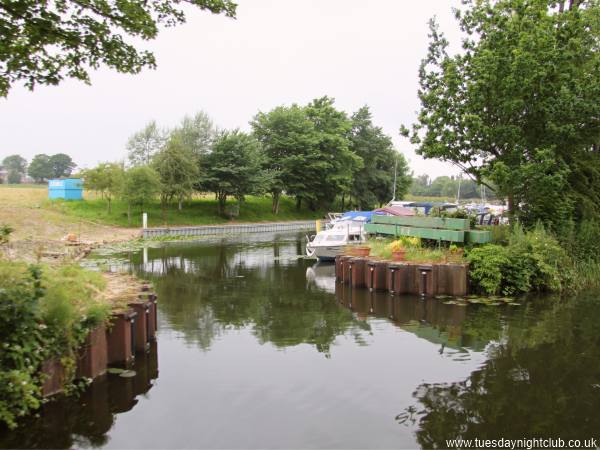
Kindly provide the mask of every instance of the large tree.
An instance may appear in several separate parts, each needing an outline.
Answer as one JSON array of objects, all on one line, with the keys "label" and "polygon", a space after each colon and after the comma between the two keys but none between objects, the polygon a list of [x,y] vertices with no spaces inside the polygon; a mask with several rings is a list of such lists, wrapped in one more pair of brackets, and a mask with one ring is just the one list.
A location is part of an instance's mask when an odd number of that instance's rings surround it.
[{"label": "large tree", "polygon": [[129,169],[125,172],[123,186],[120,195],[126,202],[128,206],[128,222],[131,223],[131,218],[132,206],[140,205],[141,206],[150,201],[157,195],[160,190],[160,178],[157,172],[149,166],[136,166]]},{"label": "large tree", "polygon": [[395,150],[391,138],[385,134],[381,128],[374,125],[372,121],[372,117],[368,106],[364,106],[351,116],[352,126],[350,137],[350,149],[363,160],[363,165],[354,172],[351,193],[357,206],[361,209],[369,209],[377,205],[381,205],[391,200],[394,194],[394,178],[396,181],[395,197],[400,200],[407,192],[412,181],[407,162],[403,155]]},{"label": "large tree", "polygon": [[203,110],[192,116],[185,115],[178,127],[171,131],[171,134],[177,134],[185,148],[194,155],[199,163],[201,158],[209,152],[217,133],[217,129],[212,120]]},{"label": "large tree", "polygon": [[38,184],[48,179],[53,177],[52,167],[50,163],[50,157],[45,154],[36,154],[29,165],[28,169],[28,173]]},{"label": "large tree", "polygon": [[[123,73],[138,73],[145,67],[155,68],[156,64],[154,56],[149,50],[139,51],[132,41],[145,41],[155,39],[161,26],[173,26],[186,22],[185,5],[189,4],[212,13],[235,17],[236,4],[230,0],[130,0],[126,1],[80,0],[45,1],[33,0],[0,0],[0,96],[6,96],[12,84],[21,80],[31,89],[40,84],[57,84],[65,78],[73,78],[89,82],[89,69],[98,67],[102,64]],[[132,42],[126,42],[125,37],[130,37]]]},{"label": "large tree", "polygon": [[193,155],[183,144],[178,135],[173,135],[162,150],[156,154],[153,160],[153,167],[159,175],[160,179],[160,190],[161,204],[163,212],[163,219],[166,215],[166,208],[171,201],[176,200],[178,204],[178,209],[181,210],[183,206],[183,200],[191,195],[198,178],[198,167]]},{"label": "large tree", "polygon": [[128,139],[126,147],[128,152],[128,157],[130,164],[134,166],[150,164],[153,156],[164,147],[167,137],[167,133],[159,128],[154,120],[146,124],[143,129],[135,133]]},{"label": "large tree", "polygon": [[305,181],[302,187],[295,192],[298,207],[302,200],[306,200],[311,209],[330,206],[337,195],[348,194],[351,189],[353,172],[362,165],[362,159],[350,150],[349,133],[353,124],[344,112],[337,110],[334,106],[334,99],[325,96],[314,100],[306,107],[307,117],[313,123],[315,131],[315,144],[306,157]]},{"label": "large tree", "polygon": [[27,160],[19,155],[15,154],[5,157],[2,161],[2,165],[6,170],[10,172],[12,171],[16,172],[20,174],[24,174],[26,170],[27,166]]},{"label": "large tree", "polygon": [[52,176],[56,178],[67,177],[71,175],[73,170],[77,166],[69,155],[62,153],[52,155],[49,159],[49,163],[52,169]]},{"label": "large tree", "polygon": [[112,200],[121,193],[124,179],[124,171],[122,165],[115,163],[102,163],[94,168],[85,170],[81,172],[85,188],[100,193],[107,202],[107,213],[110,214],[112,210]]},{"label": "large tree", "polygon": [[8,173],[7,179],[9,183],[14,184],[20,183],[22,175],[26,174],[27,164],[27,160],[19,155],[16,154],[5,157],[2,161],[2,165]]},{"label": "large tree", "polygon": [[456,14],[465,37],[462,52],[453,56],[447,53],[447,42],[432,21],[428,56],[421,65],[419,95],[422,105],[417,124],[413,127],[412,140],[419,145],[418,152],[427,158],[439,158],[456,164],[480,183],[493,182],[501,195],[507,198],[512,212],[527,224],[539,220],[557,228],[569,221],[572,216],[600,215],[600,55],[599,51],[600,23],[600,7],[597,0],[480,0],[466,0],[466,8]]},{"label": "large tree", "polygon": [[224,214],[226,202],[229,196],[234,197],[241,203],[246,195],[264,193],[265,177],[262,170],[263,156],[260,143],[251,135],[242,132],[238,130],[221,132],[215,141],[211,152],[203,158],[203,163],[200,186],[204,189],[215,193],[218,201],[218,214]]},{"label": "large tree", "polygon": [[277,107],[267,113],[259,112],[251,122],[255,137],[262,143],[265,155],[264,167],[267,175],[267,183],[266,190],[272,195],[272,210],[273,214],[278,214],[280,198],[283,192],[298,193],[305,189],[307,165],[307,159],[317,142],[314,123],[308,117],[304,108],[295,104],[289,107],[283,106]]}]

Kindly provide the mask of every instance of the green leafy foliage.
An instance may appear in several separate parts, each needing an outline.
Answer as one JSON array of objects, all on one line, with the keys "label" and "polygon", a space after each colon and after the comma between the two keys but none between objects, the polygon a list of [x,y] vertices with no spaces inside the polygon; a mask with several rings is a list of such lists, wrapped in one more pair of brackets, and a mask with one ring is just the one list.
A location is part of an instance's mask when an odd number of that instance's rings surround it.
[{"label": "green leafy foliage", "polygon": [[52,178],[53,174],[52,169],[50,162],[50,157],[46,154],[36,154],[29,165],[28,170],[28,174],[38,183],[40,183],[47,179]]},{"label": "green leafy foliage", "polygon": [[130,136],[126,145],[129,163],[134,166],[141,165],[146,165],[150,164],[154,155],[163,148],[167,139],[167,133],[159,128],[155,121],[150,121],[143,129]]},{"label": "green leafy foliage", "polygon": [[107,213],[111,213],[112,200],[120,193],[122,189],[124,172],[121,165],[114,163],[100,163],[97,167],[82,171],[80,175],[83,177],[85,188],[95,191],[101,194],[103,198],[107,201]]},{"label": "green leafy foliage", "polygon": [[223,132],[216,138],[211,152],[202,159],[202,173],[200,181],[200,186],[207,191],[214,192],[217,198],[219,214],[224,214],[227,197],[234,196],[240,203],[244,201],[246,195],[264,192],[265,186],[265,175],[262,168],[264,157],[260,144],[254,136],[235,130],[231,132]]},{"label": "green leafy foliage", "polygon": [[352,126],[350,137],[350,149],[354,154],[362,159],[362,165],[356,166],[352,178],[351,194],[358,208],[362,210],[371,209],[376,206],[380,206],[392,200],[394,193],[394,173],[396,169],[396,182],[395,197],[399,199],[403,198],[412,182],[409,172],[408,164],[403,155],[395,150],[391,138],[383,133],[382,129],[373,125],[372,116],[368,106],[364,106],[351,116]]},{"label": "green leafy foliage", "polygon": [[15,172],[19,174],[24,174],[27,168],[27,160],[19,155],[15,154],[16,155],[12,155],[5,157],[2,161],[2,166],[9,172]]},{"label": "green leafy foliage", "polygon": [[121,198],[128,204],[128,222],[131,223],[131,212],[132,206],[143,205],[153,200],[160,190],[160,178],[157,172],[149,166],[134,166],[126,171],[124,175],[124,180],[121,192]]},{"label": "green leafy foliage", "polygon": [[272,195],[272,212],[276,215],[279,211],[280,200],[283,192],[296,193],[299,197],[305,188],[305,178],[309,156],[316,143],[315,127],[306,114],[306,108],[294,104],[290,107],[279,106],[267,113],[259,112],[251,122],[254,134],[262,145],[265,156],[264,167],[267,176],[266,183],[266,191]]},{"label": "green leafy foliage", "polygon": [[41,388],[44,378],[40,371],[42,363],[50,357],[57,357],[69,371],[65,382],[72,382],[75,366],[74,354],[91,328],[107,320],[110,309],[97,295],[104,287],[104,282],[100,274],[86,271],[75,265],[56,267],[29,266],[20,262],[0,260],[0,421],[11,427],[16,426],[17,420],[41,405]]},{"label": "green leafy foliage", "polygon": [[185,2],[170,0],[139,0],[108,2],[103,0],[42,2],[35,0],[1,0],[0,5],[0,22],[2,26],[0,37],[0,96],[6,96],[12,84],[21,80],[32,90],[37,84],[56,85],[65,78],[75,78],[89,83],[88,68],[96,68],[103,64],[122,73],[138,73],[145,67],[155,67],[155,58],[151,52],[138,50],[133,44],[126,41],[125,37],[145,41],[156,38],[161,26],[174,26],[185,22],[185,3],[213,13],[234,17],[237,5],[229,0],[192,0]]},{"label": "green leafy foliage", "polygon": [[470,277],[475,287],[487,294],[496,294],[513,295],[533,291],[563,291],[571,286],[573,278],[573,264],[572,260],[555,237],[538,224],[534,229],[525,232],[521,227],[515,227],[508,238],[508,245],[489,244],[471,249],[466,256],[470,264]]},{"label": "green leafy foliage", "polygon": [[177,199],[179,209],[182,209],[183,200],[191,195],[198,178],[198,167],[191,151],[185,147],[180,135],[172,135],[164,148],[154,157],[152,165],[160,177],[160,192],[161,202],[164,217],[167,205]]},{"label": "green leafy foliage", "polygon": [[493,183],[499,196],[508,198],[510,211],[530,228],[538,221],[561,233],[572,218],[600,216],[600,156],[597,149],[600,138],[600,104],[597,100],[600,94],[598,39],[600,35],[600,6],[597,1],[574,1],[570,2],[514,0],[510,1],[467,0],[457,16],[464,38],[462,51],[454,55],[447,54],[448,42],[432,21],[429,51],[420,68],[420,99],[422,104],[417,123],[413,126],[412,141],[419,145],[418,152],[426,157],[450,161],[483,184]]},{"label": "green leafy foliage", "polygon": [[474,180],[467,178],[451,176],[441,176],[431,179],[426,173],[412,178],[412,182],[409,189],[409,193],[414,196],[425,197],[438,197],[456,199],[480,199],[485,196],[488,199],[496,198],[494,190],[488,189],[480,185]]}]

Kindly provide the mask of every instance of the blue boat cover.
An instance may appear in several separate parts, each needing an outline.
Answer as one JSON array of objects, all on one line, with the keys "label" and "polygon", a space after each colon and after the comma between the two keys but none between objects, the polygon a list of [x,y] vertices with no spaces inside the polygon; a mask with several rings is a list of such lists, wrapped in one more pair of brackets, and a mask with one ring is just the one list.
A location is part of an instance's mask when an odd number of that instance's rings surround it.
[{"label": "blue boat cover", "polygon": [[370,222],[373,215],[375,214],[379,215],[383,215],[383,212],[367,211],[348,211],[350,212],[345,212],[339,220],[350,220],[359,221]]}]

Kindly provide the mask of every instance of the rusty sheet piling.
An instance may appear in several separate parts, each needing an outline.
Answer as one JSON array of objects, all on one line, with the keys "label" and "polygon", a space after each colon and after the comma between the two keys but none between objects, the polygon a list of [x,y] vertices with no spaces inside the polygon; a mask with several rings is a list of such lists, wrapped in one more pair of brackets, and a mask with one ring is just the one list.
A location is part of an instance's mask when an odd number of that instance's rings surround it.
[{"label": "rusty sheet piling", "polygon": [[362,257],[337,256],[335,264],[336,281],[354,288],[366,288],[372,291],[388,291],[393,294],[403,295],[408,294],[427,296],[444,295],[463,296],[468,294],[468,265],[456,263],[416,263],[408,261],[399,262],[379,260]]}]

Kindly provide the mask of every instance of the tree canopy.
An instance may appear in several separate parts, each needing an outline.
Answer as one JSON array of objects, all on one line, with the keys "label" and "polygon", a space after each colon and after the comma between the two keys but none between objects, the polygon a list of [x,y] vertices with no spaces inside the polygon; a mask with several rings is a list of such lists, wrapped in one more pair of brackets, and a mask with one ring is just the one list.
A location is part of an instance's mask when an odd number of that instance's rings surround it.
[{"label": "tree canopy", "polygon": [[265,186],[264,175],[262,170],[263,158],[260,143],[253,136],[238,130],[221,132],[215,141],[211,152],[203,158],[202,170],[200,180],[200,186],[207,191],[214,192],[218,201],[219,214],[224,213],[227,196],[233,196],[241,203],[246,195],[262,193]]},{"label": "tree canopy", "polygon": [[251,122],[255,135],[262,145],[265,153],[265,169],[267,176],[267,183],[266,190],[271,194],[273,201],[272,212],[278,213],[280,196],[284,191],[290,193],[301,193],[305,182],[307,157],[316,143],[315,127],[306,114],[306,109],[293,103],[291,107],[279,106],[267,113],[259,112]]},{"label": "tree canopy", "polygon": [[23,81],[28,88],[32,89],[37,85],[56,85],[65,78],[75,78],[89,83],[89,68],[97,68],[102,64],[123,73],[138,73],[145,67],[155,68],[156,64],[154,55],[149,50],[140,50],[126,39],[147,41],[156,38],[161,25],[169,27],[184,23],[186,19],[186,3],[204,10],[234,18],[237,4],[230,0],[131,0],[127,1],[81,0],[42,1],[34,0],[0,0],[0,96],[6,96],[14,82]]},{"label": "tree canopy", "polygon": [[51,178],[67,177],[71,175],[75,167],[77,166],[69,155],[63,153],[59,153],[51,156],[44,154],[35,155],[28,167],[27,172],[35,181],[39,183]]},{"label": "tree canopy", "polygon": [[462,52],[453,56],[447,53],[448,42],[432,21],[428,54],[419,71],[421,110],[412,131],[412,140],[419,145],[418,154],[453,162],[480,183],[493,182],[499,195],[508,197],[510,210],[526,224],[540,220],[556,228],[574,218],[600,215],[600,102],[600,52],[600,7],[597,0],[558,1],[554,0],[521,0],[483,1],[466,0],[466,8],[456,13],[461,28],[465,35]]},{"label": "tree canopy", "polygon": [[124,175],[124,179],[121,193],[121,197],[127,202],[128,208],[128,221],[131,222],[131,208],[135,205],[141,205],[152,200],[160,190],[160,179],[158,174],[154,169],[149,166],[135,166],[127,170]]},{"label": "tree canopy", "polygon": [[182,204],[184,199],[192,194],[194,186],[198,179],[198,167],[192,154],[182,143],[180,136],[173,135],[162,150],[156,154],[153,160],[153,167],[159,175],[160,179],[160,196],[164,214],[166,210],[166,206],[173,200],[177,200],[179,209],[182,209]]},{"label": "tree canopy", "polygon": [[126,145],[129,163],[134,166],[150,164],[153,156],[162,149],[167,139],[167,132],[159,128],[154,120],[146,124],[143,129],[130,136]]},{"label": "tree canopy", "polygon": [[9,172],[15,172],[19,174],[24,174],[27,168],[27,160],[16,153],[15,155],[11,155],[6,157],[2,160],[2,166]]},{"label": "tree canopy", "polygon": [[122,166],[116,163],[102,163],[94,168],[82,171],[81,175],[84,181],[84,187],[93,191],[100,193],[107,202],[107,213],[111,213],[112,200],[121,193],[123,184],[124,172]]},{"label": "tree canopy", "polygon": [[385,134],[381,128],[374,125],[372,121],[372,116],[368,106],[364,106],[352,115],[352,127],[350,135],[350,149],[363,160],[363,165],[354,171],[351,193],[359,209],[369,209],[391,201],[394,193],[394,172],[396,169],[396,197],[400,199],[406,194],[412,181],[406,160],[403,155],[395,150],[391,138]]}]

